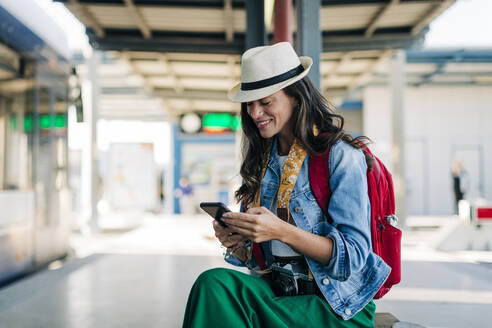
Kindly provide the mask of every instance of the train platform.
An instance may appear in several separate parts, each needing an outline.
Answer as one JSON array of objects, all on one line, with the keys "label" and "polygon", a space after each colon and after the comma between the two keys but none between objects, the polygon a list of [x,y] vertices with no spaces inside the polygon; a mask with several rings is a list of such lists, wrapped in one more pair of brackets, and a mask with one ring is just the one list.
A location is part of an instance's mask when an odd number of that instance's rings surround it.
[{"label": "train platform", "polygon": [[[215,267],[231,267],[222,260],[220,246],[213,236],[210,219],[205,216],[160,216],[144,215],[137,224],[111,229],[110,221],[101,233],[87,236],[76,233],[71,239],[73,253],[66,261],[52,263],[48,268],[0,289],[0,322],[3,327],[180,327],[189,290],[197,276],[204,270]],[[427,327],[483,327],[483,323],[492,321],[492,252],[439,252],[432,247],[434,241],[451,218],[417,218],[412,221],[403,238],[403,281],[381,300],[376,300],[377,312],[389,312],[402,321],[415,323]]]}]

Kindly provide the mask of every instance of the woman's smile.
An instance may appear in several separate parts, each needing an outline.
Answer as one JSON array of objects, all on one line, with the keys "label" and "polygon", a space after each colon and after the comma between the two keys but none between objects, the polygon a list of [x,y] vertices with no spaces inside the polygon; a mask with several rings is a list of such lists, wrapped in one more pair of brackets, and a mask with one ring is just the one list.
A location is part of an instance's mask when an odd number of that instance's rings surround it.
[{"label": "woman's smile", "polygon": [[273,120],[274,119],[270,119],[266,120],[256,121],[256,126],[257,124],[258,129],[262,129],[267,127]]}]

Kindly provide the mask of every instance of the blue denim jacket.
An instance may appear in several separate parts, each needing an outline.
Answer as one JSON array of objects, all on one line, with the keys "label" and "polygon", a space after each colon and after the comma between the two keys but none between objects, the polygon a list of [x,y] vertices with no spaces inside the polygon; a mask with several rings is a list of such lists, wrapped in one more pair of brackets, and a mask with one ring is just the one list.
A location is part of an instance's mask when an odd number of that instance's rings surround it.
[{"label": "blue denim jacket", "polygon": [[[368,194],[366,173],[367,167],[363,153],[343,141],[338,141],[332,147],[329,158],[330,186],[332,193],[328,210],[333,222],[329,223],[314,197],[310,187],[308,172],[309,155],[305,158],[289,203],[289,209],[297,227],[315,234],[331,238],[334,243],[331,260],[326,266],[305,255],[305,258],[321,291],[333,310],[345,320],[350,319],[370,301],[389,275],[391,268],[378,256],[372,250],[370,224],[370,204]],[[281,168],[278,164],[277,142],[275,142],[271,152],[270,161],[261,184],[261,205],[270,209],[279,186]],[[271,242],[265,242],[261,244],[265,254],[267,265],[272,263]],[[226,258],[229,263],[241,266],[242,264],[237,258],[231,256]]]}]

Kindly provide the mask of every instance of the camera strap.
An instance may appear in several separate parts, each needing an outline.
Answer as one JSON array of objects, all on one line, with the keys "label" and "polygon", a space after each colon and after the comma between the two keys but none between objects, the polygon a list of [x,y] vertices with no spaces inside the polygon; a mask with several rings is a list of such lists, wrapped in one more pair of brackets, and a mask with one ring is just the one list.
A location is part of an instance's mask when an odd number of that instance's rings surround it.
[{"label": "camera strap", "polygon": [[[307,154],[307,151],[296,137],[290,149],[282,172],[277,198],[277,216],[281,219],[287,222],[290,222],[290,215],[288,207],[293,189],[295,185],[303,162]],[[249,265],[255,248],[262,247],[253,243],[252,243],[247,252],[247,260],[242,262],[251,270],[259,274],[263,274],[271,272],[271,269],[260,270],[256,270]],[[262,181],[271,156],[272,146],[270,146],[262,168],[260,179]],[[248,208],[255,207],[260,207],[261,193],[261,189],[260,187],[253,202],[249,204]]]},{"label": "camera strap", "polygon": [[[288,207],[293,189],[295,185],[303,162],[307,154],[307,150],[302,145],[298,139],[296,138],[293,143],[287,156],[287,159],[283,168],[277,196],[277,216],[281,219],[287,222],[290,222],[290,216]],[[261,177],[260,181],[262,181],[268,164],[270,159],[271,147],[267,153],[267,157],[262,168]],[[261,198],[261,187],[257,193],[254,201],[250,207],[259,207]]]}]

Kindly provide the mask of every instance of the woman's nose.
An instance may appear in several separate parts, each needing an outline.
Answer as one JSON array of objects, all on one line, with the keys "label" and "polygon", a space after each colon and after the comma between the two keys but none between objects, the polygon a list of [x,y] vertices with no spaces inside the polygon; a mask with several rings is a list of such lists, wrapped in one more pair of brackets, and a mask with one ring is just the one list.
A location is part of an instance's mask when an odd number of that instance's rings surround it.
[{"label": "woman's nose", "polygon": [[262,111],[261,106],[258,105],[260,104],[253,103],[249,105],[249,114],[253,119],[257,118],[261,116],[263,112]]}]

